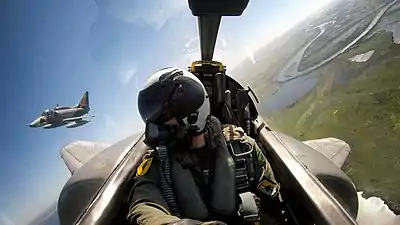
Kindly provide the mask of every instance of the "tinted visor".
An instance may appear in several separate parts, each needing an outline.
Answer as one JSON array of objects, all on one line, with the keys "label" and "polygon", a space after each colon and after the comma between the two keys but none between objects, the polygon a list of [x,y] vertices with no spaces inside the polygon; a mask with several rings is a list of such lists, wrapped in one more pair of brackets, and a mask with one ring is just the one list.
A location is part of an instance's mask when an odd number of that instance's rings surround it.
[{"label": "tinted visor", "polygon": [[138,98],[139,112],[144,122],[148,120],[154,123],[158,124],[162,124],[173,118],[172,113],[168,107],[168,103],[169,99],[175,88],[175,86],[171,82],[167,82],[164,84],[159,83],[161,82],[156,82],[147,88],[139,92]]},{"label": "tinted visor", "polygon": [[166,80],[162,82],[157,82],[145,89],[139,92],[138,99],[139,111],[143,121],[150,121],[157,124],[162,124],[173,118],[181,119],[186,117],[200,108],[204,101],[204,91],[202,85],[190,78],[181,76],[176,78],[173,80]]}]

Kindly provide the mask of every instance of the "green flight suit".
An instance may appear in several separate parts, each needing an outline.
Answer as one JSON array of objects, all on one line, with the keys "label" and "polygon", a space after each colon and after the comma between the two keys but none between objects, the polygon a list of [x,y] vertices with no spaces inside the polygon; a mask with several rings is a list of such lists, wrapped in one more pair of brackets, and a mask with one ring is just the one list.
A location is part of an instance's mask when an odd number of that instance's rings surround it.
[{"label": "green flight suit", "polygon": [[[182,219],[172,215],[171,215],[169,207],[163,197],[161,186],[159,170],[159,163],[157,159],[157,155],[154,150],[150,150],[142,159],[153,158],[151,165],[147,172],[143,175],[135,177],[135,183],[130,196],[130,209],[128,215],[128,219],[132,224],[147,225],[154,225],[171,223]],[[279,187],[275,180],[271,167],[255,140],[247,136],[241,128],[230,125],[223,125],[222,130],[225,137],[226,141],[240,141],[241,144],[253,149],[253,161],[255,169],[255,182],[252,186],[251,191],[259,196],[262,193],[267,189],[269,185],[275,185]],[[270,218],[265,219],[261,218],[261,221],[270,220]],[[275,206],[268,206],[273,208]]]}]

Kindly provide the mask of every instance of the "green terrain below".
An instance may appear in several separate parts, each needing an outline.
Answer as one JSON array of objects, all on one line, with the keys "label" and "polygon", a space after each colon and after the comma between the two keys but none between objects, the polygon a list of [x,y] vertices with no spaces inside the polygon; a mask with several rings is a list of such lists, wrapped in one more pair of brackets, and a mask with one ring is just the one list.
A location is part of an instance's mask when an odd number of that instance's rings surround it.
[{"label": "green terrain below", "polygon": [[[335,59],[320,69],[321,73],[321,78],[317,86],[306,96],[290,107],[268,116],[268,120],[272,127],[301,140],[314,139],[328,137],[335,137],[346,141],[351,147],[351,152],[343,169],[355,183],[358,189],[369,195],[379,196],[387,202],[392,210],[400,212],[400,91],[400,46],[393,43],[391,33],[377,34],[368,40],[359,43],[350,50]],[[375,49],[373,56],[365,63],[352,62],[348,60],[351,56]],[[340,77],[348,80],[340,84],[336,80]],[[347,72],[343,76],[343,71]]]}]

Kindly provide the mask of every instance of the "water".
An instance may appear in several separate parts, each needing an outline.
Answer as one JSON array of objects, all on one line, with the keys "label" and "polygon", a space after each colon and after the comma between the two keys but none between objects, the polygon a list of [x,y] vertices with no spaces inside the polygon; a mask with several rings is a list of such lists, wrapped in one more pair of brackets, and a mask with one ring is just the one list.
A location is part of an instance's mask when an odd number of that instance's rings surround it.
[{"label": "water", "polygon": [[[292,71],[287,71],[287,68],[294,68],[290,66],[293,64],[299,65],[303,57],[303,55],[307,48],[309,48],[312,43],[326,31],[326,26],[336,22],[337,21],[330,21],[317,26],[320,30],[319,35],[310,42],[305,48],[298,52],[295,57],[291,59],[288,63],[276,77],[274,81],[277,82],[285,82],[290,80],[295,79],[301,76],[307,76],[311,72],[315,70],[329,62],[341,54],[345,52],[370,32],[378,23],[385,14],[391,7],[397,3],[397,0],[393,0],[390,4],[387,5],[378,12],[372,21],[363,32],[348,44],[332,55],[326,59],[302,71],[298,72],[298,66]],[[400,37],[396,37],[396,40],[400,39]],[[399,34],[399,31],[395,32]],[[286,75],[289,73],[291,75]]]},{"label": "water", "polygon": [[381,31],[392,32],[393,34],[393,42],[397,44],[400,44],[400,2],[398,2],[392,7],[390,9],[377,25],[376,27],[376,31]]}]

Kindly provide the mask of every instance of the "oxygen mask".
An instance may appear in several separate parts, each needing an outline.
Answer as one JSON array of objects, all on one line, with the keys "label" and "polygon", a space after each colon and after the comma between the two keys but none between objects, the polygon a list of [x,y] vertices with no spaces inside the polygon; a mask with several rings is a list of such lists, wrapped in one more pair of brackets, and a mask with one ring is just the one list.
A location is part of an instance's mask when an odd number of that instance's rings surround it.
[{"label": "oxygen mask", "polygon": [[[196,142],[196,136],[203,135],[198,133],[195,134],[187,131],[186,127],[179,124],[162,124],[162,125],[147,121],[145,131],[145,141],[144,139],[145,144],[154,149],[161,146],[170,147],[177,147],[180,149],[191,149],[194,140]],[[195,146],[202,149],[205,147],[204,145]]]},{"label": "oxygen mask", "polygon": [[182,130],[179,125],[175,124],[163,124],[161,125],[148,121],[146,122],[145,135],[145,141],[144,139],[145,144],[154,149],[160,146],[170,146],[180,139],[183,139],[183,134]]}]

